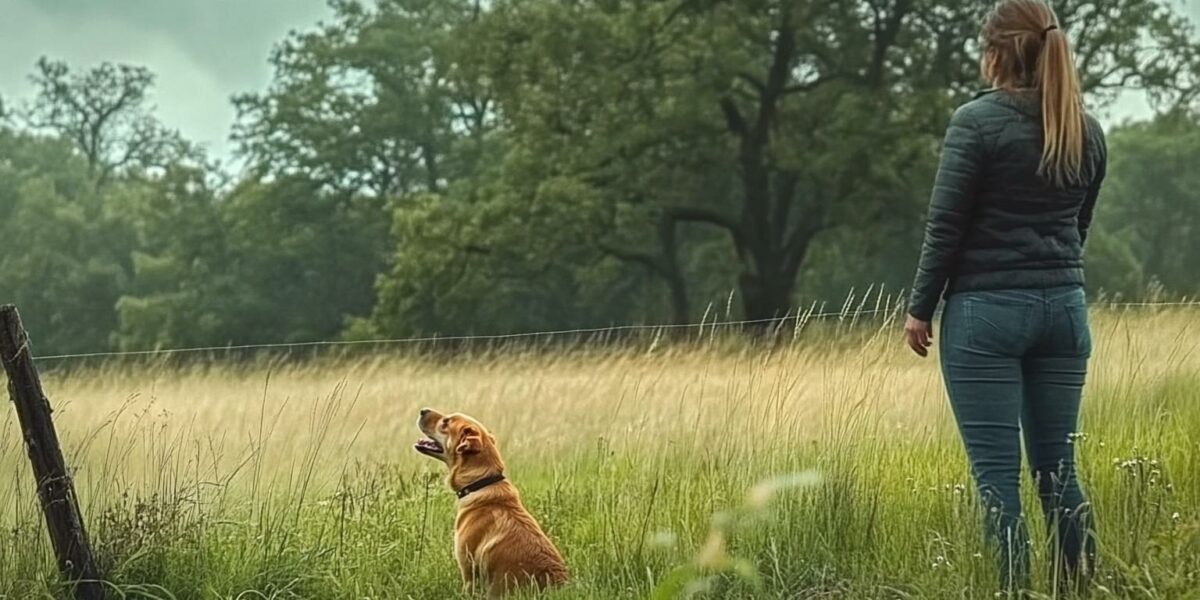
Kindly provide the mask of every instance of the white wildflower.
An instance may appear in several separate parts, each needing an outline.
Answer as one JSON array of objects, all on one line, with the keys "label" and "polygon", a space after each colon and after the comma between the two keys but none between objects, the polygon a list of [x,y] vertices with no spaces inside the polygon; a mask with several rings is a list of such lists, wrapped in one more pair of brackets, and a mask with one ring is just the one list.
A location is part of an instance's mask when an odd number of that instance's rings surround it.
[{"label": "white wildflower", "polygon": [[759,482],[748,493],[746,503],[753,508],[763,508],[769,504],[776,494],[784,490],[801,487],[809,487],[819,484],[821,480],[819,473],[814,470],[808,470],[770,478]]},{"label": "white wildflower", "polygon": [[649,537],[648,542],[650,546],[655,548],[670,549],[676,547],[678,539],[674,532],[664,530],[655,533]]}]

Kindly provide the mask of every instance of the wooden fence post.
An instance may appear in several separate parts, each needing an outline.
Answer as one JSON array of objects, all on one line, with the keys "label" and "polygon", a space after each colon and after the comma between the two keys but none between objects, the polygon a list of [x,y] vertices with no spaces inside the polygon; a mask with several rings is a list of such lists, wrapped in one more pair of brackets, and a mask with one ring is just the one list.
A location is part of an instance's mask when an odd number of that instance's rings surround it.
[{"label": "wooden fence post", "polygon": [[103,598],[103,585],[91,552],[71,477],[67,469],[51,418],[52,409],[42,389],[39,376],[34,366],[28,337],[15,306],[0,306],[0,359],[7,374],[10,397],[15,406],[36,481],[38,496],[61,574],[74,588],[75,597],[80,600],[98,600]]}]

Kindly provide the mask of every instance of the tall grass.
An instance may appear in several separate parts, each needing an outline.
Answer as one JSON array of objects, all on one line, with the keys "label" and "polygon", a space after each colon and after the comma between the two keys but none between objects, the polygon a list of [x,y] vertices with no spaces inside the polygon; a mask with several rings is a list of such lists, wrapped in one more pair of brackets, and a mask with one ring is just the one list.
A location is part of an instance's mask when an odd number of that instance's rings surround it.
[{"label": "tall grass", "polygon": [[[554,598],[643,598],[684,593],[727,598],[991,598],[996,574],[980,533],[976,500],[934,360],[919,361],[901,348],[894,330],[860,325],[854,328],[810,325],[781,347],[754,348],[713,328],[685,341],[633,340],[592,351],[496,351],[461,357],[374,354],[299,361],[144,363],[50,369],[44,377],[93,538],[115,595],[160,598],[454,598],[460,589],[451,551],[454,498],[443,485],[443,467],[412,452],[416,409],[426,405],[473,414],[494,430],[523,499],[564,552],[575,581]],[[1083,475],[1098,517],[1102,564],[1091,591],[1097,597],[1200,598],[1200,311],[1181,310],[1096,311],[1093,326],[1096,344],[1079,445]],[[0,418],[0,599],[60,594],[15,419],[9,409]],[[1034,552],[1045,563],[1045,536],[1035,535]],[[1049,598],[1053,587],[1040,572],[1035,587]]]}]

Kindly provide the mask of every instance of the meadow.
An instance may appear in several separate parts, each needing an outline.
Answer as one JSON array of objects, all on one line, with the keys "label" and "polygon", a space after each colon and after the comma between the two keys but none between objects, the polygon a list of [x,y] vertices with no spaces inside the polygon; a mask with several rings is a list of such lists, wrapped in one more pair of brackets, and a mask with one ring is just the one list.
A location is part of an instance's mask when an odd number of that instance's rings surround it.
[{"label": "meadow", "polygon": [[[547,598],[991,598],[996,574],[981,537],[976,497],[940,381],[936,358],[920,360],[903,348],[894,322],[811,323],[786,343],[762,348],[718,328],[695,331],[685,339],[635,338],[602,347],[551,350],[515,346],[455,355],[400,351],[226,360],[92,362],[47,361],[43,376],[96,550],[100,553],[113,598],[456,598],[461,592],[450,548],[455,499],[443,483],[444,467],[414,452],[416,410],[423,406],[469,413],[491,427],[526,503],[564,553],[575,581]],[[1200,598],[1200,308],[1094,310],[1095,351],[1078,451],[1097,519],[1102,561],[1089,593],[1094,598]],[[61,596],[14,414],[6,405],[0,424],[0,599]],[[1039,514],[1031,514],[1035,555],[1044,562],[1047,552]],[[1035,597],[1056,597],[1044,568],[1037,573]]]}]

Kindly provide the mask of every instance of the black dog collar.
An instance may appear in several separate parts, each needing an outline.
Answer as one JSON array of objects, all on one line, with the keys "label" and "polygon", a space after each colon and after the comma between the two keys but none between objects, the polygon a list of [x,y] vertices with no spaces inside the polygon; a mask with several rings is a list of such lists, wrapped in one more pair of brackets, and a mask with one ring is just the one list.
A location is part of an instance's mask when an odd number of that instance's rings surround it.
[{"label": "black dog collar", "polygon": [[505,480],[504,474],[497,474],[474,481],[468,484],[456,492],[457,497],[460,499],[464,498],[468,495]]}]

